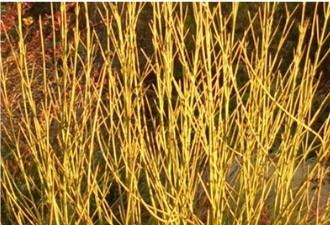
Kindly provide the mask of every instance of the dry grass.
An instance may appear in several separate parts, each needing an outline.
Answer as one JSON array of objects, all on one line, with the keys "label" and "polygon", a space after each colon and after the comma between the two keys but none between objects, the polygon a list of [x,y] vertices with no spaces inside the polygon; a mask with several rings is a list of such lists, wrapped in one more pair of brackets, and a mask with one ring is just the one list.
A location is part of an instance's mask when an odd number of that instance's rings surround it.
[{"label": "dry grass", "polygon": [[[104,22],[106,36],[99,34],[87,23],[84,32],[78,33],[80,23],[77,19],[72,39],[69,43],[68,23],[61,22],[59,33],[54,32],[53,51],[60,45],[62,65],[47,64],[46,43],[43,37],[43,24],[39,21],[41,59],[30,63],[26,39],[28,30],[22,22],[21,4],[17,3],[19,13],[17,26],[18,44],[12,43],[11,33],[3,33],[11,48],[9,54],[1,55],[2,149],[2,212],[3,224],[329,224],[330,168],[328,164],[330,136],[328,116],[318,131],[312,130],[312,125],[321,114],[329,94],[321,102],[318,111],[312,107],[318,83],[316,77],[324,43],[330,39],[326,32],[330,17],[330,4],[324,3],[325,20],[323,24],[314,19],[307,23],[302,12],[299,37],[293,53],[293,59],[285,73],[281,73],[281,52],[294,23],[291,11],[287,11],[284,27],[275,23],[273,16],[279,4],[264,3],[258,12],[248,14],[244,34],[238,37],[236,33],[239,3],[233,3],[231,15],[221,15],[221,3],[211,8],[205,3],[191,3],[196,27],[193,37],[195,47],[187,47],[187,13],[183,4],[169,3],[152,3],[153,18],[150,27],[152,36],[153,56],[146,55],[146,66],[140,67],[141,52],[137,44],[136,27],[144,5],[139,3],[101,3],[96,9]],[[309,25],[320,42],[313,61],[308,58],[312,53],[311,43],[304,40]],[[75,14],[89,21],[88,3],[76,5]],[[96,57],[102,57],[102,65],[95,76]],[[153,73],[157,81],[147,86],[145,81]],[[60,12],[62,20],[68,16],[63,2]],[[317,157],[313,162],[309,155],[316,152]],[[55,16],[53,12],[52,21],[55,27]]]}]

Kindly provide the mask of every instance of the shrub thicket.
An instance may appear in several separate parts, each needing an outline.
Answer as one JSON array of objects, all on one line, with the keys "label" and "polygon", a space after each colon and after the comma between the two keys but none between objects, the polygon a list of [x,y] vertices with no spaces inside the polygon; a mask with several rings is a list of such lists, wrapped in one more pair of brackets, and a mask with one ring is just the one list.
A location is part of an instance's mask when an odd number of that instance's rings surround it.
[{"label": "shrub thicket", "polygon": [[329,81],[328,77],[330,4],[235,3],[40,3],[2,3],[1,40],[1,199],[2,224],[329,224],[330,182]]}]

